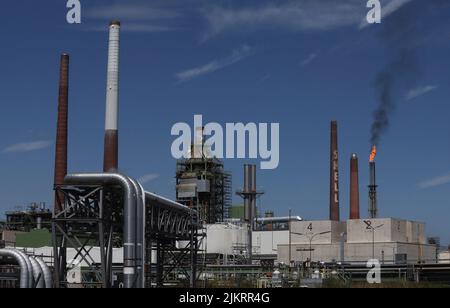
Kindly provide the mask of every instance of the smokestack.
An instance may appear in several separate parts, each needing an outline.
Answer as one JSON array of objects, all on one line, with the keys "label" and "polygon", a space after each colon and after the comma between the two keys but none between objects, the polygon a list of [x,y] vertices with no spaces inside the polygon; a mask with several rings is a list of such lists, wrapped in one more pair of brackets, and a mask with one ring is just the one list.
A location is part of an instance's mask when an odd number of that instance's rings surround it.
[{"label": "smokestack", "polygon": [[106,109],[105,126],[104,158],[104,172],[112,172],[117,171],[118,167],[118,107],[119,85],[118,87],[119,79],[119,61],[120,39],[120,22],[116,21],[110,22],[109,31],[108,67],[107,80]]},{"label": "smokestack", "polygon": [[358,158],[356,154],[353,154],[351,158],[350,165],[350,220],[355,220],[360,219],[360,209],[359,188],[359,177],[358,162]]},{"label": "smokestack", "polygon": [[377,194],[376,175],[376,165],[375,161],[371,161],[369,164],[370,171],[370,175],[369,196],[369,218],[374,219],[378,218]]},{"label": "smokestack", "polygon": [[[64,179],[67,173],[67,160],[68,138],[68,102],[69,80],[69,54],[62,54],[60,61],[59,93],[58,104],[58,113],[56,139],[55,159],[54,180],[54,185],[61,185],[64,183]],[[63,195],[57,193],[55,196],[54,213],[59,213],[62,209],[61,201],[63,200]]]},{"label": "smokestack", "polygon": [[378,218],[377,194],[376,173],[376,165],[375,160],[377,152],[377,148],[375,145],[372,149],[370,156],[369,163],[370,175],[369,194],[369,218],[373,219]]},{"label": "smokestack", "polygon": [[257,197],[263,194],[263,192],[258,192],[256,184],[256,165],[244,165],[244,186],[242,191],[238,191],[237,194],[244,199],[244,219],[248,226],[247,241],[247,250],[249,258],[249,263],[252,264],[252,233],[254,228],[256,215],[256,201]]},{"label": "smokestack", "polygon": [[340,221],[339,195],[339,183],[338,150],[338,129],[336,121],[331,121],[331,136],[330,159],[330,220],[335,221]]},{"label": "smokestack", "polygon": [[256,187],[256,183],[253,181],[256,181],[256,166],[252,165],[244,165],[244,204],[245,220],[248,224],[247,242],[247,246],[248,260],[251,265],[252,261],[252,235],[254,224],[255,213],[254,208],[254,199],[256,199]]}]

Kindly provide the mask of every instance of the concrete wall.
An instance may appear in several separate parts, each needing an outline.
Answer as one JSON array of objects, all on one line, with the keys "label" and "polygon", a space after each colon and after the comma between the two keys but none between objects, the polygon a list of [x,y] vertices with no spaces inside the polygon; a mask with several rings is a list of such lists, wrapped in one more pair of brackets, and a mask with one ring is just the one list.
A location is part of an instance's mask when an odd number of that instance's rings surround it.
[{"label": "concrete wall", "polygon": [[262,231],[260,232],[253,232],[253,250],[254,254],[271,255],[276,255],[277,251],[278,245],[289,245],[289,231]]},{"label": "concrete wall", "polygon": [[418,244],[426,244],[425,225],[424,223],[403,220],[399,219],[389,218],[385,219],[351,220],[347,222],[347,243],[371,243],[373,240],[373,230],[369,228],[366,222],[370,223],[372,227],[376,228],[375,233],[375,242],[381,243],[392,242],[396,242]]},{"label": "concrete wall", "polygon": [[444,251],[439,253],[439,263],[444,264],[450,264],[450,251]]},{"label": "concrete wall", "polygon": [[411,243],[415,243],[426,244],[427,238],[426,240],[425,223],[415,222],[411,221],[407,221],[407,242]]},{"label": "concrete wall", "polygon": [[[302,221],[300,222],[294,222],[291,224],[292,232],[292,243],[301,244],[310,244],[310,239],[314,236],[313,240],[314,244],[326,244],[337,243],[341,241],[341,234],[345,232],[346,228],[346,222],[326,221]],[[313,236],[324,232],[331,232],[326,234]],[[304,234],[302,235],[294,234],[296,233]]]},{"label": "concrete wall", "polygon": [[[245,246],[247,242],[247,231],[245,226],[240,226],[227,223],[222,224],[207,225],[207,235],[206,240],[201,249],[207,251],[207,253],[215,253],[220,254],[229,255],[233,254],[233,247],[238,245]],[[243,253],[245,254],[245,250]]]},{"label": "concrete wall", "polygon": [[[404,243],[380,243],[375,243],[375,258],[387,264],[394,264],[395,254],[407,254],[408,262],[413,263],[421,262],[432,263],[436,263],[436,250],[435,246],[427,245]],[[364,263],[373,258],[373,247],[372,243],[346,243],[344,247],[344,262],[357,263]],[[312,260],[316,262],[330,262],[342,260],[340,244],[312,244]],[[293,260],[299,262],[305,261],[310,258],[309,245],[292,245],[291,251]],[[288,260],[289,250],[289,245],[280,245],[278,248],[278,261],[286,264]]]}]

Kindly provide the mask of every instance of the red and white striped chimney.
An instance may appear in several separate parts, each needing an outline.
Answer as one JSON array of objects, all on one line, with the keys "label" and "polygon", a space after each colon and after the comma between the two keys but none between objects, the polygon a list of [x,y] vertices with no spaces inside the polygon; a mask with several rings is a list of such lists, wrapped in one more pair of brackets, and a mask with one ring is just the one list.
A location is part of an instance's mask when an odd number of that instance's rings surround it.
[{"label": "red and white striped chimney", "polygon": [[110,23],[109,30],[108,68],[107,75],[106,113],[105,120],[105,131],[104,154],[104,172],[115,172],[118,168],[118,115],[119,93],[119,74],[120,28],[120,21],[114,21]]}]

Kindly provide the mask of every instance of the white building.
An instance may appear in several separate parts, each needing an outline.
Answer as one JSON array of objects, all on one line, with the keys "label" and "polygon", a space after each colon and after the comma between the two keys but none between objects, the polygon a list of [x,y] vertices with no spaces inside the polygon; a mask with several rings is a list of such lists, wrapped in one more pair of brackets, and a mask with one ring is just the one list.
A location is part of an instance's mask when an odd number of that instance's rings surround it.
[{"label": "white building", "polygon": [[359,220],[350,220],[346,222],[318,221],[307,221],[292,223],[292,240],[291,245],[279,245],[278,250],[278,261],[289,264],[289,252],[292,261],[300,262],[312,259],[312,261],[330,262],[337,261],[355,263],[360,262],[364,263],[373,258],[385,263],[407,262],[412,263],[420,262],[431,263],[436,262],[436,246],[426,244],[425,224],[406,220],[389,218],[385,219]]}]

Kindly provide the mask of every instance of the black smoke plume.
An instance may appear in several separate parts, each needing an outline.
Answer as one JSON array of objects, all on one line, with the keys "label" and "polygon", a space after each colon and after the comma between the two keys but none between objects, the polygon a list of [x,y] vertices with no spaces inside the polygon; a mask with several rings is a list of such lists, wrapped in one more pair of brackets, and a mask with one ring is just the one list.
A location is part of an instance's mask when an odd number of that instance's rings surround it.
[{"label": "black smoke plume", "polygon": [[379,37],[380,45],[387,49],[388,60],[386,65],[377,75],[375,79],[375,88],[378,105],[373,115],[374,119],[371,130],[371,137],[370,141],[371,145],[379,145],[381,138],[388,129],[391,121],[391,114],[396,110],[396,97],[398,88],[402,86],[407,87],[412,87],[415,83],[420,75],[419,55],[417,51],[423,41],[422,35],[417,22],[418,15],[417,8],[412,7],[408,4],[406,6],[382,21]]}]

